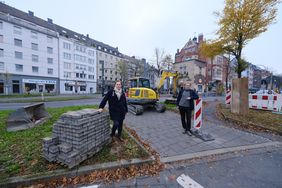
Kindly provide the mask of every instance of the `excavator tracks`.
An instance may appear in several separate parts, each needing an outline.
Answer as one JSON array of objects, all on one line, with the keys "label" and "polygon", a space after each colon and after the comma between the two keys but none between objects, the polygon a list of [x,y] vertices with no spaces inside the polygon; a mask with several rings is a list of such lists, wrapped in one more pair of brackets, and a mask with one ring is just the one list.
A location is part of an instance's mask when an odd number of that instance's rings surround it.
[{"label": "excavator tracks", "polygon": [[152,109],[152,108],[156,110],[157,112],[161,113],[165,112],[166,108],[164,104],[160,103],[155,103],[157,104],[145,105],[129,104],[128,103],[128,108],[129,112],[135,115],[141,115],[144,111],[146,109]]},{"label": "excavator tracks", "polygon": [[142,105],[128,104],[128,108],[129,112],[135,115],[141,115],[143,113],[144,109],[144,107]]}]

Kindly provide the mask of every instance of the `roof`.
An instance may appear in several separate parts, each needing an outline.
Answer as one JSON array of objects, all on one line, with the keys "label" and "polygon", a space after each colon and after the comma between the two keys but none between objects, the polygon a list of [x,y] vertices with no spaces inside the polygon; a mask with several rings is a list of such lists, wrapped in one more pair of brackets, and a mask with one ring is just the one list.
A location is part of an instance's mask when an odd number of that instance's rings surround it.
[{"label": "roof", "polygon": [[189,60],[179,62],[175,62],[174,64],[185,63],[191,61],[197,61],[203,63],[207,63],[204,61],[202,61],[198,59],[187,59]]}]

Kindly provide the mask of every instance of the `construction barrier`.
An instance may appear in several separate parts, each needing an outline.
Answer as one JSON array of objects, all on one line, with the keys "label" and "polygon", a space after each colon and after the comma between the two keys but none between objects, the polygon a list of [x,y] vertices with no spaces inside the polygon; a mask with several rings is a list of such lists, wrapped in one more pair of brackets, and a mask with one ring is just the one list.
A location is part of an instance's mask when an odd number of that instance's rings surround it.
[{"label": "construction barrier", "polygon": [[231,103],[231,90],[227,90],[226,94],[226,98],[225,103],[226,105],[230,105]]},{"label": "construction barrier", "polygon": [[280,112],[282,111],[282,95],[280,94],[272,95],[274,94],[249,94],[249,108],[255,109],[268,110]]},{"label": "construction barrier", "polygon": [[196,100],[195,101],[194,117],[194,128],[196,129],[200,129],[202,124],[202,99],[200,98]]}]

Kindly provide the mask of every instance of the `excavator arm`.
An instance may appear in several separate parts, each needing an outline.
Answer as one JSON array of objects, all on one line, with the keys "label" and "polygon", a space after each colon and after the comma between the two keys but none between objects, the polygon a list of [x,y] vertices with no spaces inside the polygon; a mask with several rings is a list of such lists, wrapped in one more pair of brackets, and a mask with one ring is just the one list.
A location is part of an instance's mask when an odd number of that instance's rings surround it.
[{"label": "excavator arm", "polygon": [[162,86],[164,84],[164,80],[169,77],[173,77],[173,95],[175,96],[177,92],[177,82],[179,78],[180,75],[176,72],[164,71],[162,71],[161,78],[158,85],[157,89],[159,90]]}]

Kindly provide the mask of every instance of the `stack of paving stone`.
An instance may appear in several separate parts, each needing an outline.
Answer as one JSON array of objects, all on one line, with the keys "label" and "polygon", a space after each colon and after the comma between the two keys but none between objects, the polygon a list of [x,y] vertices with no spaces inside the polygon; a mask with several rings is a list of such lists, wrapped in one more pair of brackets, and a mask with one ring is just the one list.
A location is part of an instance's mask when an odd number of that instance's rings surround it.
[{"label": "stack of paving stone", "polygon": [[110,133],[110,122],[108,113],[100,113],[94,109],[82,109],[84,110],[74,111],[68,112],[62,115],[59,120],[55,123],[53,128],[52,137],[48,137],[43,139],[43,154],[44,158],[50,162],[54,161],[69,166],[67,167],[71,168],[77,165],[81,162],[92,156],[96,153],[101,150],[103,146],[111,142]]}]

